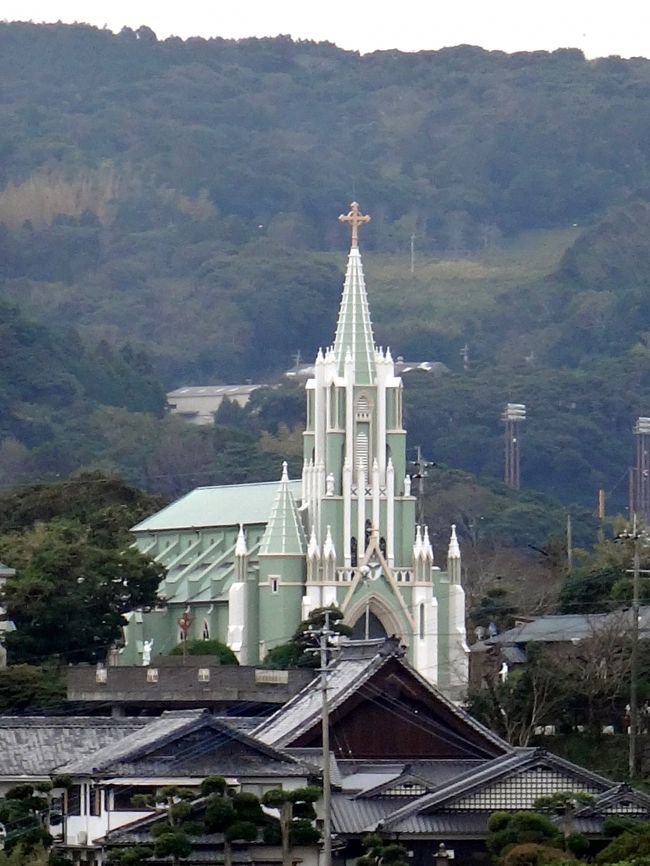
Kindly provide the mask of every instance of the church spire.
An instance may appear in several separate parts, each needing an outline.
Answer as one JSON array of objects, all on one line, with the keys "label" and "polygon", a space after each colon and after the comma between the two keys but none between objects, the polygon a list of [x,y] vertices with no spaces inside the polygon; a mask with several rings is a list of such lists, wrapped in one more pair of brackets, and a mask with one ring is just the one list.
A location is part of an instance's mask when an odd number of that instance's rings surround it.
[{"label": "church spire", "polygon": [[351,226],[351,245],[337,326],[334,349],[339,375],[344,375],[346,354],[351,353],[356,384],[373,384],[375,377],[375,349],[362,264],[358,246],[358,226],[370,221],[370,217],[361,214],[357,202],[352,202],[350,212],[346,215],[340,215],[339,220]]},{"label": "church spire", "polygon": [[306,551],[307,545],[303,528],[295,500],[289,488],[288,466],[285,460],[283,466],[282,475],[269,521],[262,539],[260,550],[260,555],[269,554],[303,555]]}]

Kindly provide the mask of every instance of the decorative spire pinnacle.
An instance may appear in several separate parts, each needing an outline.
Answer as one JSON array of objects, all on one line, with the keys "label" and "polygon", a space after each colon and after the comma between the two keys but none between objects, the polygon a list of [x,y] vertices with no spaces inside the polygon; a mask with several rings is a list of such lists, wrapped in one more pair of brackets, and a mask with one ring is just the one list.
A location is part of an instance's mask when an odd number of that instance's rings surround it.
[{"label": "decorative spire pinnacle", "polygon": [[421,526],[417,525],[415,539],[413,549],[413,553],[414,559],[418,559],[422,556],[423,552],[423,542],[421,530]]},{"label": "decorative spire pinnacle", "polygon": [[336,554],[332,537],[331,532],[331,526],[328,524],[325,541],[323,547],[323,559],[329,559],[336,560]]},{"label": "decorative spire pinnacle", "polygon": [[451,528],[451,534],[449,546],[448,551],[448,559],[461,559],[461,554],[460,549],[456,533],[456,526],[454,523]]},{"label": "decorative spire pinnacle", "polygon": [[314,525],[312,525],[310,538],[307,551],[307,555],[309,559],[318,558],[320,557],[320,552],[317,541],[315,529]]},{"label": "decorative spire pinnacle", "polygon": [[246,557],[248,554],[243,524],[240,523],[239,531],[235,547],[235,557]]},{"label": "decorative spire pinnacle", "polygon": [[358,248],[358,225],[370,219],[360,214],[357,205],[353,201],[349,215],[341,215],[340,220],[352,224],[352,241],[339,313],[334,346],[334,351],[338,367],[338,374],[342,376],[351,359],[356,384],[374,384],[376,368],[375,348],[362,264]]},{"label": "decorative spire pinnacle", "polygon": [[282,466],[282,472],[281,481],[283,482],[287,482],[289,481],[288,470],[288,465],[287,461],[283,461]]},{"label": "decorative spire pinnacle", "polygon": [[424,526],[423,548],[424,556],[431,561],[433,561],[433,549],[430,541],[429,534],[428,526]]},{"label": "decorative spire pinnacle", "polygon": [[370,222],[371,216],[361,214],[358,203],[354,200],[350,206],[350,210],[348,214],[342,214],[338,217],[340,222],[349,224],[351,228],[351,249],[358,249],[358,226]]}]

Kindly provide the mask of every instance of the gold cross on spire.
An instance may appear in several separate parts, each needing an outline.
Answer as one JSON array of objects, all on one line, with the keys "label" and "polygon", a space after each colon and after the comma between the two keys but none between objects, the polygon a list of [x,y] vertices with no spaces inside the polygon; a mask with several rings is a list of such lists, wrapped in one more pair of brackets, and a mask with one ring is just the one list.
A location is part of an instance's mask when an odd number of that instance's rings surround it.
[{"label": "gold cross on spire", "polygon": [[351,248],[358,248],[358,229],[359,225],[367,223],[371,220],[370,216],[361,214],[358,203],[354,200],[351,204],[351,209],[347,215],[342,214],[338,217],[340,222],[350,224],[351,228]]}]

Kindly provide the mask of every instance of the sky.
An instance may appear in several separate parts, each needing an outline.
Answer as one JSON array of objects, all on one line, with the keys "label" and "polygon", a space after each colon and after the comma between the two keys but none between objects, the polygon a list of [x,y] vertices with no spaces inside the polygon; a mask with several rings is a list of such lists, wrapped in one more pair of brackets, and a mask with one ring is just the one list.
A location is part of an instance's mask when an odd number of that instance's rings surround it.
[{"label": "sky", "polygon": [[0,0],[0,16],[5,20],[84,22],[118,31],[125,25],[134,28],[146,23],[161,39],[171,35],[235,38],[287,34],[297,39],[327,40],[343,48],[365,52],[387,49],[415,51],[467,43],[509,52],[574,47],[582,49],[589,58],[610,55],[650,57],[650,0],[464,0],[287,0],[186,0],[174,3],[155,0]]}]

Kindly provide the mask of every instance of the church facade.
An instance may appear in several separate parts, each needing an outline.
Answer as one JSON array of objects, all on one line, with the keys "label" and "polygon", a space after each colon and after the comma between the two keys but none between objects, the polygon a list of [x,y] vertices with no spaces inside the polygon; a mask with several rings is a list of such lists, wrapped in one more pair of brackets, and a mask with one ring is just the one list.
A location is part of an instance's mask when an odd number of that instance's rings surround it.
[{"label": "church facade", "polygon": [[402,422],[402,387],[390,351],[375,347],[358,239],[358,227],[368,220],[354,202],[349,213],[339,218],[350,226],[353,235],[333,346],[317,353],[313,377],[306,384],[307,413],[302,480],[290,481],[285,463],[280,482],[198,488],[133,528],[138,548],[163,563],[168,573],[159,590],[166,603],[160,609],[129,614],[120,663],[139,664],[152,652],[167,654],[187,632],[188,639],[218,639],[229,644],[244,664],[257,664],[273,646],[286,642],[312,609],[333,604],[340,608],[357,638],[399,635],[416,670],[451,696],[461,694],[467,682],[467,653],[460,551],[453,527],[444,572],[435,563],[427,527],[416,526],[416,499],[412,494],[406,459],[406,434]]}]

